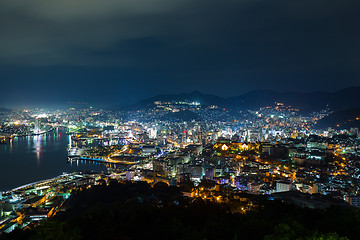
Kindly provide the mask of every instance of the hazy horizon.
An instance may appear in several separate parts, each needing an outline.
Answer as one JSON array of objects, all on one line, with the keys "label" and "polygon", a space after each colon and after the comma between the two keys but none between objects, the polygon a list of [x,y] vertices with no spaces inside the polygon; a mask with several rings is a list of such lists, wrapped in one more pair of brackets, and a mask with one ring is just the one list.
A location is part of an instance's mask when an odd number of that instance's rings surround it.
[{"label": "hazy horizon", "polygon": [[146,97],[133,100],[128,102],[110,103],[99,103],[88,101],[81,101],[81,99],[77,100],[69,101],[46,103],[19,104],[17,105],[0,105],[0,108],[9,108],[7,109],[14,108],[36,108],[55,109],[59,109],[66,108],[72,105],[73,106],[78,105],[76,106],[87,105],[92,107],[101,108],[107,108],[122,107],[127,106],[161,95],[175,95],[188,94],[196,92],[206,95],[211,95],[219,97],[226,99],[229,98],[243,95],[253,91],[261,91],[284,92],[304,93],[319,92],[330,92],[328,93],[340,91],[344,89],[351,88],[356,88],[360,87],[360,86],[351,86],[333,90],[322,90],[300,91],[285,91],[266,89],[256,89],[250,90],[240,94],[231,96],[223,96],[204,92],[200,90],[195,90],[186,92],[172,93],[160,93]]}]

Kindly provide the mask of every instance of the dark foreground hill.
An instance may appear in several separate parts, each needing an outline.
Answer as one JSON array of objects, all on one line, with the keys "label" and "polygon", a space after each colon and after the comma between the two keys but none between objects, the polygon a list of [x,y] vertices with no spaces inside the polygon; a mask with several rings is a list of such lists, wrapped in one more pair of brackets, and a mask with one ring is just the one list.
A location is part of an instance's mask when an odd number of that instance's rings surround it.
[{"label": "dark foreground hill", "polygon": [[357,239],[360,234],[360,214],[358,209],[335,207],[325,210],[317,210],[301,208],[276,201],[270,201],[262,199],[254,200],[254,204],[259,206],[256,210],[247,212],[243,214],[234,212],[230,204],[223,204],[204,201],[200,199],[195,199],[184,198],[179,188],[175,187],[169,187],[164,184],[156,184],[153,188],[143,181],[135,183],[112,183],[108,186],[95,186],[90,189],[84,189],[73,194],[66,204],[68,210],[41,224],[33,230],[22,231],[18,230],[10,234],[2,235],[0,239],[60,239],[169,239],[282,239],[316,240],[325,239]]}]

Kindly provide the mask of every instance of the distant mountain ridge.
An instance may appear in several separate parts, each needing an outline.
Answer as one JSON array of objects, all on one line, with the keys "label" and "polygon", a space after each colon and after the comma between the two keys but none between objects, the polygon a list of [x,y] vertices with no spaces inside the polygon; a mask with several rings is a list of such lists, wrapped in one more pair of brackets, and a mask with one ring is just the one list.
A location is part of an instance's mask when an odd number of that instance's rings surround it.
[{"label": "distant mountain ridge", "polygon": [[4,112],[7,113],[13,111],[11,109],[0,107],[0,112]]},{"label": "distant mountain ridge", "polygon": [[155,106],[154,102],[159,101],[163,102],[178,101],[199,102],[203,105],[206,106],[213,105],[217,105],[221,107],[228,107],[229,105],[229,100],[215,95],[208,94],[204,94],[198,91],[195,91],[190,93],[172,94],[163,94],[143,100],[139,102],[125,107],[126,110],[143,109],[144,109]]},{"label": "distant mountain ridge", "polygon": [[204,94],[198,91],[190,92],[192,93],[172,94],[164,94],[145,99],[135,104],[130,105],[124,108],[124,110],[133,110],[150,108],[155,106],[153,102],[158,101],[166,102],[169,101],[189,101],[200,102],[203,106],[216,105],[220,107],[243,110],[257,110],[262,107],[274,105],[275,102],[281,102],[287,105],[290,105],[304,111],[316,111],[327,107],[335,111],[353,108],[360,108],[360,102],[359,97],[360,91],[360,87],[349,87],[333,92],[325,92],[317,91],[300,93],[302,92],[281,92],[266,90],[257,90],[233,97],[225,98],[209,94]]},{"label": "distant mountain ridge", "polygon": [[252,91],[247,93],[240,96],[228,98],[233,102],[235,106],[242,108],[255,110],[265,106],[273,105],[276,102],[281,102],[293,106],[302,110],[314,111],[322,109],[328,107],[333,110],[343,110],[343,109],[360,107],[360,102],[358,96],[360,92],[360,87],[350,87],[352,88],[347,88],[334,92],[323,92],[319,91],[300,93],[302,92],[281,92],[261,90],[257,91]]},{"label": "distant mountain ridge", "polygon": [[349,109],[337,111],[324,118],[323,118],[313,127],[316,129],[326,129],[330,127],[333,128],[347,129],[352,128],[360,128],[360,108],[351,108],[353,109]]}]

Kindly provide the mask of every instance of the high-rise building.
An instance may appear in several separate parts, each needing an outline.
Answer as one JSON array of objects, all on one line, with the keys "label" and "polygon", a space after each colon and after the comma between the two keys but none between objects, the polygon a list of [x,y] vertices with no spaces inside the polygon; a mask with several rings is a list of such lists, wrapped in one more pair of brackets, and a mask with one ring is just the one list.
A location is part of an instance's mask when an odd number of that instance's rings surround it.
[{"label": "high-rise building", "polygon": [[284,192],[291,191],[292,187],[292,184],[291,183],[281,182],[277,182],[276,185],[276,192]]}]

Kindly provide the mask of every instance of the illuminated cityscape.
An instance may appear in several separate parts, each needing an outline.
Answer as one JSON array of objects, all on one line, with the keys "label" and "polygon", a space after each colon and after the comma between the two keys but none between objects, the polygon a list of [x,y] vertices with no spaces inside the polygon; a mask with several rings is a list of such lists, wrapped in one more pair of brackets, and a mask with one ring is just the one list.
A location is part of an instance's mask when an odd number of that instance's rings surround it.
[{"label": "illuminated cityscape", "polygon": [[360,239],[360,66],[359,1],[316,0],[288,1],[136,0],[20,1],[2,0],[0,6],[0,240],[117,239],[123,240],[160,239],[350,240]]},{"label": "illuminated cityscape", "polygon": [[[61,160],[68,165],[104,166],[101,172],[81,172],[65,173],[50,180],[42,180],[2,192],[1,221],[1,231],[7,233],[17,228],[31,229],[44,219],[51,219],[60,211],[64,211],[68,206],[64,204],[72,192],[97,186],[105,186],[112,182],[147,182],[150,187],[160,183],[180,187],[183,197],[189,199],[198,199],[218,203],[232,203],[232,212],[245,214],[261,207],[261,201],[270,200],[279,200],[302,208],[319,209],[326,209],[332,206],[349,206],[360,207],[360,146],[359,127],[344,129],[338,127],[316,128],[322,119],[329,118],[333,113],[329,108],[306,114],[297,109],[278,102],[271,106],[266,106],[254,111],[250,110],[237,112],[214,104],[205,106],[200,102],[175,101],[165,102],[156,100],[152,106],[137,110],[107,110],[84,106],[53,111],[44,109],[14,109],[1,115],[1,132],[4,146],[16,144],[16,138],[50,138],[57,133],[63,133],[67,141],[67,157]],[[42,153],[42,141],[33,145],[39,150],[36,154],[39,161]]]}]

